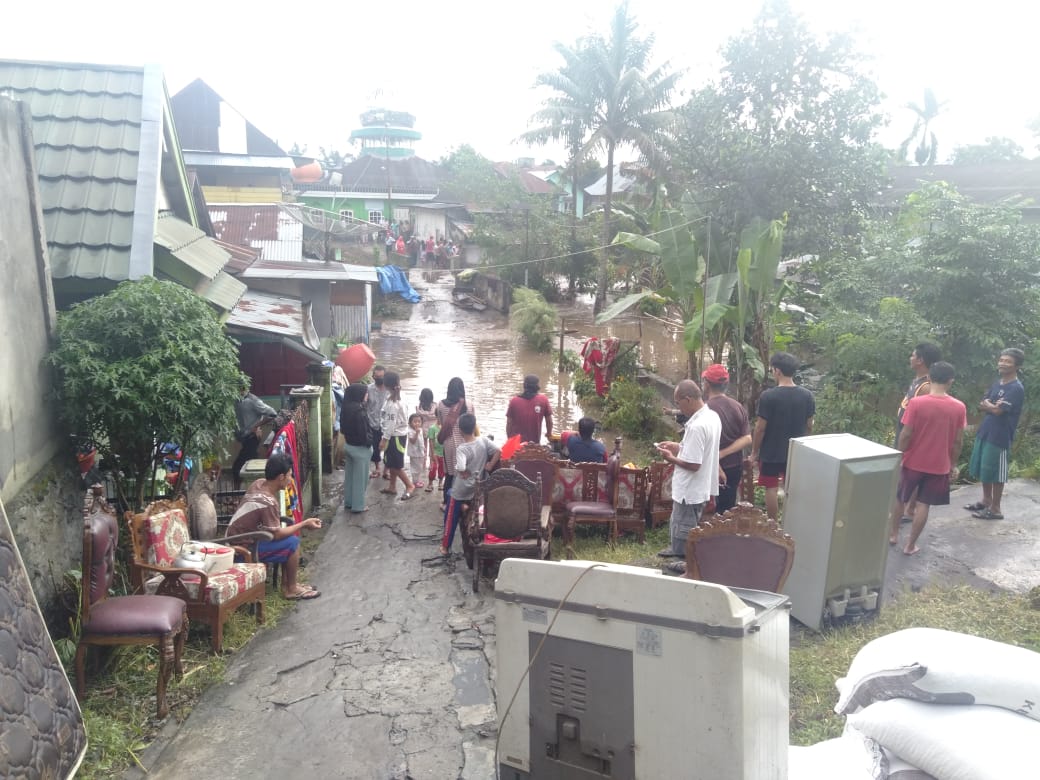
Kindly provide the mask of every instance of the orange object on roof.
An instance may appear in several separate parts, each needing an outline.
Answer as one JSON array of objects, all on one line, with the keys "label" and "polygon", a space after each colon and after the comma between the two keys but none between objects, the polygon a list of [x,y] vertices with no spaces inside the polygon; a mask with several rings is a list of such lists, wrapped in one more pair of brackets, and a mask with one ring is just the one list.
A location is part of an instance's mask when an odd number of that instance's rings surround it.
[{"label": "orange object on roof", "polygon": [[315,160],[310,163],[292,169],[291,174],[292,180],[297,183],[314,183],[318,182],[323,178],[324,172],[320,163]]}]

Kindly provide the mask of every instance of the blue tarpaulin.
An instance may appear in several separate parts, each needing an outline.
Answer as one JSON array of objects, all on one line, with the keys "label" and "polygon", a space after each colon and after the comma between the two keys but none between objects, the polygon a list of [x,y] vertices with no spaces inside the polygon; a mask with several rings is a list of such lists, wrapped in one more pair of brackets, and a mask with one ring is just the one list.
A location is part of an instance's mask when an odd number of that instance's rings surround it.
[{"label": "blue tarpaulin", "polygon": [[385,294],[393,292],[399,293],[403,298],[411,303],[418,303],[422,298],[409,283],[406,271],[396,266],[382,266],[375,269],[379,278],[381,291]]}]

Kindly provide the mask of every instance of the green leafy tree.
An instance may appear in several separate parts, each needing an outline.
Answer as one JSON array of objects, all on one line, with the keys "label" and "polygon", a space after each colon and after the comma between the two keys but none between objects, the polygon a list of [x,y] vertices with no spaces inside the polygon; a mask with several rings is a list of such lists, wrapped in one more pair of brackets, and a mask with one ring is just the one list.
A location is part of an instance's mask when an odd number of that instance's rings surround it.
[{"label": "green leafy tree", "polygon": [[1022,147],[1009,138],[1005,137],[987,137],[985,143],[981,144],[964,145],[956,147],[951,157],[951,164],[958,165],[975,165],[1005,162],[1012,162],[1025,160]]},{"label": "green leafy tree", "polygon": [[888,153],[872,139],[882,122],[877,84],[861,72],[862,60],[849,36],[816,37],[805,22],[783,2],[767,2],[750,28],[726,42],[720,79],[697,90],[679,112],[670,150],[669,189],[675,192],[690,191],[704,214],[712,214],[713,246],[735,257],[742,230],[756,217],[788,215],[783,244],[789,256],[830,253],[855,240],[864,217],[870,213],[885,180]]},{"label": "green leafy tree", "polygon": [[124,477],[118,485],[122,499],[133,508],[142,508],[149,483],[162,458],[160,447],[165,442],[177,442],[186,453],[207,451],[234,431],[234,404],[244,377],[238,369],[238,353],[207,302],[177,283],[148,278],[120,283],[111,293],[80,303],[59,315],[55,347],[48,359],[57,373],[56,392],[61,418],[74,433],[92,438],[102,456],[118,456]]},{"label": "green leafy tree", "polygon": [[931,125],[940,115],[947,102],[938,101],[932,89],[926,88],[924,92],[923,100],[920,105],[914,102],[906,103],[906,108],[910,109],[916,116],[914,126],[910,134],[899,147],[899,158],[907,161],[910,144],[915,144],[914,155],[914,162],[918,165],[932,165],[936,163],[938,152],[938,143],[936,135],[931,129]]},{"label": "green leafy tree", "polygon": [[1040,227],[1022,222],[1021,212],[1011,204],[982,205],[971,202],[947,184],[929,184],[909,196],[897,218],[876,223],[865,232],[861,251],[819,266],[816,273],[826,281],[823,288],[823,320],[839,319],[850,322],[854,313],[873,317],[883,299],[894,298],[907,302],[929,329],[927,334],[918,331],[914,337],[929,336],[957,368],[958,381],[953,390],[970,401],[992,381],[996,354],[1006,346],[1020,346],[1030,353],[1036,340],[1040,318]]},{"label": "green leafy tree", "polygon": [[[655,68],[650,67],[654,36],[638,37],[636,23],[626,3],[619,5],[614,14],[608,36],[594,35],[581,39],[572,47],[557,47],[565,61],[556,80],[546,79],[544,84],[557,92],[543,106],[543,112],[534,116],[535,121],[566,134],[569,142],[576,142],[578,127],[583,128],[581,149],[577,154],[582,158],[596,149],[606,152],[606,186],[603,206],[602,245],[609,245],[613,236],[612,206],[615,154],[619,146],[632,145],[647,160],[656,161],[661,155],[661,136],[672,120],[669,104],[680,74],[672,71],[666,63]],[[604,247],[599,270],[595,306],[597,312],[604,306],[609,280],[610,251]]]}]

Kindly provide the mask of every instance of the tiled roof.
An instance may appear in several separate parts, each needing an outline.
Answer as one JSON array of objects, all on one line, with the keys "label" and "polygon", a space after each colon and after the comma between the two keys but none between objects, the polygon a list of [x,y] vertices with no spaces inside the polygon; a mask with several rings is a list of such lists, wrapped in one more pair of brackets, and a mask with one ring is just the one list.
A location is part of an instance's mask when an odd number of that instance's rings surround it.
[{"label": "tiled roof", "polygon": [[[33,132],[45,226],[50,251],[52,276],[123,280],[151,271],[152,231],[147,224],[135,225],[135,218],[155,222],[154,200],[159,184],[157,167],[151,177],[141,178],[141,160],[158,160],[164,89],[158,69],[0,60],[0,88],[14,99],[26,102],[33,119]],[[159,133],[141,133],[144,123],[159,121]],[[140,206],[152,202],[151,214]]]},{"label": "tiled roof", "polygon": [[213,224],[215,237],[221,241],[259,250],[261,259],[267,261],[300,261],[303,256],[303,224],[279,208],[278,204],[222,204],[209,206],[209,215]]}]

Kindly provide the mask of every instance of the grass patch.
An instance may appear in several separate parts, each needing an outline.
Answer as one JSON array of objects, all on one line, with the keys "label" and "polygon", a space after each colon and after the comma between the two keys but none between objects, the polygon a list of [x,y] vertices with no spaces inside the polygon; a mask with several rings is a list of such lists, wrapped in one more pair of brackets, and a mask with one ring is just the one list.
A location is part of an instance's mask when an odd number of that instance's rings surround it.
[{"label": "grass patch", "polygon": [[[961,632],[1031,649],[1040,653],[1040,587],[1026,595],[984,591],[965,585],[951,587],[928,587],[919,592],[902,593],[893,603],[885,605],[875,620],[841,627],[819,634],[806,630],[793,621],[790,656],[790,744],[809,745],[841,735],[846,719],[833,712],[838,696],[834,681],[844,676],[856,653],[868,642],[878,637],[909,627],[929,627]],[[634,537],[621,538],[615,545],[607,544],[605,530],[577,526],[574,548],[576,559],[658,568],[662,562],[655,553],[669,544],[669,531],[666,525],[646,532],[646,545],[639,545]],[[559,560],[566,556],[562,543],[554,544],[553,558]]]}]

